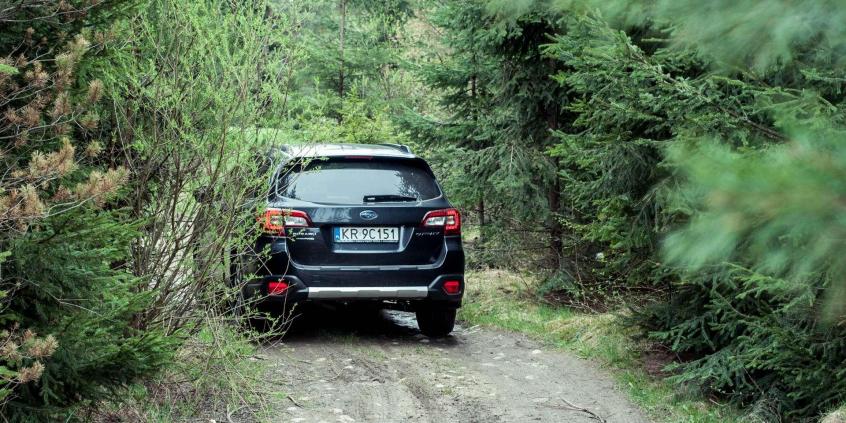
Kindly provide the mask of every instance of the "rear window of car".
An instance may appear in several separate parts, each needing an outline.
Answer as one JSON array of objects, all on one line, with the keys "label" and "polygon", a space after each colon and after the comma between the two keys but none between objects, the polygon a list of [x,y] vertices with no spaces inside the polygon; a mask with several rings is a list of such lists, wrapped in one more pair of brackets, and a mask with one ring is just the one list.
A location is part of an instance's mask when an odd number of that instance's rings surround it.
[{"label": "rear window of car", "polygon": [[380,202],[422,201],[439,197],[442,193],[426,165],[417,160],[344,159],[345,160],[312,160],[306,164],[298,164],[284,169],[277,185],[277,193],[283,197],[311,202],[333,204],[366,204],[365,197],[378,196]]}]

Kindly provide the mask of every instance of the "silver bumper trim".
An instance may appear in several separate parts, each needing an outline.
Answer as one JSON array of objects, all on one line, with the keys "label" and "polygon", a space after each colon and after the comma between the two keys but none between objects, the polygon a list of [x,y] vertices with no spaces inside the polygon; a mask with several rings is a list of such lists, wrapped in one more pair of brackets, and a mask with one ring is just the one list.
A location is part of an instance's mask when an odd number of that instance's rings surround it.
[{"label": "silver bumper trim", "polygon": [[308,299],[390,299],[399,298],[403,299],[410,298],[426,298],[428,294],[428,287],[424,286],[418,287],[308,287]]}]

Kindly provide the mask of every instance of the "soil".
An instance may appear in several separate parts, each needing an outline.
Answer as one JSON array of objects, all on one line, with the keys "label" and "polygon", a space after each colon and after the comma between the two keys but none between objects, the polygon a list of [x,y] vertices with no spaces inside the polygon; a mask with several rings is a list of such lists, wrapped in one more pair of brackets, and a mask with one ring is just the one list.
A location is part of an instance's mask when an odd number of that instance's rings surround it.
[{"label": "soil", "polygon": [[263,355],[270,363],[269,383],[285,392],[273,407],[274,421],[287,422],[552,422],[648,422],[643,413],[618,390],[614,381],[593,363],[563,352],[552,350],[519,334],[475,327],[457,326],[452,336],[442,339],[429,339],[420,334],[413,313],[393,311],[364,311],[313,309],[297,317],[293,326],[285,337],[263,347]]}]

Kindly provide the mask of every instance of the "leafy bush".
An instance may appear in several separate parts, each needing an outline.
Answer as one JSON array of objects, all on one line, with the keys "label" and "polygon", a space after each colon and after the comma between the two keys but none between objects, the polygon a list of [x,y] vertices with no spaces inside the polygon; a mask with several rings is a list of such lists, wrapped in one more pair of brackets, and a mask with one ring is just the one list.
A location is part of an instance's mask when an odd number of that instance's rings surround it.
[{"label": "leafy bush", "polygon": [[288,86],[284,79],[299,62],[289,29],[297,25],[267,0],[255,0],[236,5],[212,1],[149,0],[132,16],[114,27],[115,36],[123,40],[90,66],[90,72],[100,76],[109,96],[110,108],[102,111],[110,125],[108,150],[116,152],[114,160],[133,171],[122,203],[130,208],[132,218],[143,222],[131,258],[133,275],[149,279],[145,288],[156,298],[141,319],[145,324],[166,326],[169,331],[200,330],[199,321],[226,308],[233,292],[228,276],[230,255],[252,242],[256,211],[253,199],[262,195],[270,169],[262,169],[262,161],[270,147],[285,141],[284,132],[265,127],[284,120]]}]

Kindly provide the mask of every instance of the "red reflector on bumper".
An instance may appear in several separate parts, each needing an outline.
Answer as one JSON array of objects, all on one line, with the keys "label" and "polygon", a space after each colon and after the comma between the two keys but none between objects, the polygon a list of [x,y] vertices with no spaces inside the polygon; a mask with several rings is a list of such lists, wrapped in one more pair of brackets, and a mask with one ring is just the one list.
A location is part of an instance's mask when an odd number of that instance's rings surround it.
[{"label": "red reflector on bumper", "polygon": [[280,295],[285,293],[289,286],[287,282],[283,281],[278,281],[274,282],[268,282],[268,295]]},{"label": "red reflector on bumper", "polygon": [[455,280],[450,280],[443,283],[443,290],[448,294],[457,294],[460,292],[461,286],[459,281]]}]

